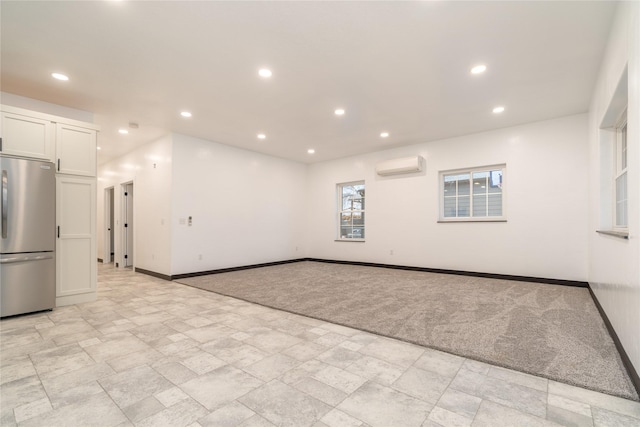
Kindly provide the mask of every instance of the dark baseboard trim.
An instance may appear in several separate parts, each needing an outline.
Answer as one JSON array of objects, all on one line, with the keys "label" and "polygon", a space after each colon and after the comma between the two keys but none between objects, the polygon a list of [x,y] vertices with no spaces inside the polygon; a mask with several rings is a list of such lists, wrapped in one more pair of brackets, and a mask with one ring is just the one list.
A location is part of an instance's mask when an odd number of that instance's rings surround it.
[{"label": "dark baseboard trim", "polygon": [[134,270],[136,272],[155,277],[169,281],[171,281],[171,276],[159,273],[135,267]]},{"label": "dark baseboard trim", "polygon": [[103,259],[99,258],[97,258],[97,260],[99,263],[103,263]]},{"label": "dark baseboard trim", "polygon": [[295,259],[280,261],[257,264],[227,268],[205,271],[190,273],[180,274],[176,275],[172,275],[170,280],[174,280],[193,277],[237,271],[259,268],[264,267],[286,264],[294,263],[309,260],[305,258],[298,258],[300,259]]},{"label": "dark baseboard trim", "polygon": [[595,294],[590,285],[588,288],[596,307],[600,314],[611,337],[620,355],[622,362],[628,373],[636,392],[640,395],[640,377],[627,354],[617,334]]},{"label": "dark baseboard trim", "polygon": [[579,287],[588,288],[588,282],[568,280],[545,278],[488,273],[441,269],[433,268],[383,264],[364,262],[344,261],[309,258],[304,259],[310,261],[339,264],[386,268],[413,271],[458,275],[496,279],[539,283]]},{"label": "dark baseboard trim", "polygon": [[578,287],[589,288],[587,282],[569,280],[546,278],[500,274],[454,270],[398,265],[351,261],[333,260],[313,258],[300,258],[294,259],[242,266],[173,275],[170,276],[138,268],[134,269],[138,272],[171,281],[176,280],[193,277],[238,271],[307,261],[338,264],[373,267],[433,273],[458,275],[503,280],[507,280],[548,284]]}]

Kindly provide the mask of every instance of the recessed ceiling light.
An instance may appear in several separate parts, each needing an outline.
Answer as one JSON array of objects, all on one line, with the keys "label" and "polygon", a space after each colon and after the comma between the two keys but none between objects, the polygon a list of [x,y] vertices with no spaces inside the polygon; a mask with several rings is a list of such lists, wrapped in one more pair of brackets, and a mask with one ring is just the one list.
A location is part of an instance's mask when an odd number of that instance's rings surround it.
[{"label": "recessed ceiling light", "polygon": [[101,146],[100,148],[98,145],[97,150],[101,150]]},{"label": "recessed ceiling light", "polygon": [[127,129],[119,129],[118,133],[119,131],[119,133],[125,135],[123,134],[127,134],[129,133]]},{"label": "recessed ceiling light", "polygon": [[487,68],[486,65],[481,64],[475,66],[471,69],[471,73],[474,74],[480,74],[486,71]]},{"label": "recessed ceiling light", "polygon": [[494,114],[499,114],[505,111],[505,107],[501,106],[497,106],[492,110]]},{"label": "recessed ceiling light", "polygon": [[52,73],[51,76],[56,79],[59,80],[64,81],[68,81],[69,79],[69,77],[63,74],[59,73]]},{"label": "recessed ceiling light", "polygon": [[257,137],[259,139],[266,139],[266,135],[261,133],[262,134],[258,134]]},{"label": "recessed ceiling light", "polygon": [[389,134],[388,132],[382,132],[380,135],[380,137],[385,138],[386,138],[390,135]]},{"label": "recessed ceiling light", "polygon": [[272,75],[272,71],[268,69],[264,68],[263,68],[258,71],[259,75],[264,78],[270,78]]},{"label": "recessed ceiling light", "polygon": [[345,114],[345,110],[343,109],[337,109],[334,111],[335,115],[341,116]]},{"label": "recessed ceiling light", "polygon": [[188,118],[192,117],[192,113],[187,111],[183,111],[180,113],[182,117]]},{"label": "recessed ceiling light", "polygon": [[315,150],[313,149],[309,149],[306,151],[310,154],[314,154],[315,152]]}]

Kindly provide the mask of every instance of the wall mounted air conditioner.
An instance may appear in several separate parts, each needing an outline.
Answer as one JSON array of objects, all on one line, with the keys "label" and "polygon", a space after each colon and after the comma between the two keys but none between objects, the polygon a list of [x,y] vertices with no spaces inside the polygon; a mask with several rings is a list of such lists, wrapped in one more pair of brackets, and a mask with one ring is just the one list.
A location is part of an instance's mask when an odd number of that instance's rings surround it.
[{"label": "wall mounted air conditioner", "polygon": [[424,163],[424,158],[420,156],[414,156],[410,157],[394,159],[381,162],[376,165],[376,174],[383,176],[418,172],[423,171]]}]

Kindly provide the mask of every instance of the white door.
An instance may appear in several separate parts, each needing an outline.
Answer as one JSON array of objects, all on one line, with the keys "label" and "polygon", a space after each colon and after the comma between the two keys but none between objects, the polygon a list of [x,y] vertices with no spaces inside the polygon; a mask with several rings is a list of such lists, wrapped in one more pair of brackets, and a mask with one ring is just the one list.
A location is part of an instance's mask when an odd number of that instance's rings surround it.
[{"label": "white door", "polygon": [[123,185],[124,194],[123,195],[123,235],[124,236],[123,243],[123,266],[128,267],[133,266],[134,262],[133,256],[134,252],[134,241],[133,237],[134,235],[133,231],[134,225],[133,211],[134,199],[133,183],[128,183]]},{"label": "white door", "polygon": [[105,189],[104,200],[104,254],[103,263],[112,263],[114,260],[114,188],[113,187]]},{"label": "white door", "polygon": [[96,178],[71,177],[60,175],[56,177],[57,223],[56,256],[57,265],[56,274],[56,293],[57,297],[93,292],[96,290],[96,246],[95,242],[96,194]]},{"label": "white door", "polygon": [[114,254],[115,250],[115,215],[114,192],[115,194],[114,188],[110,188],[110,209],[109,213],[110,223],[111,224],[109,236],[110,242],[110,251],[108,257],[110,259],[109,263],[113,263],[115,258]]}]

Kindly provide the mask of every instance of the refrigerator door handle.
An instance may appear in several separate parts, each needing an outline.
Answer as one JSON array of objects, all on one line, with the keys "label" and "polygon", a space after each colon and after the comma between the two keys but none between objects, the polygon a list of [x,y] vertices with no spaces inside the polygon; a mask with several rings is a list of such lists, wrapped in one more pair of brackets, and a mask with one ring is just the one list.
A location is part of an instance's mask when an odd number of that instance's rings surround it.
[{"label": "refrigerator door handle", "polygon": [[21,262],[37,261],[41,260],[52,259],[54,255],[45,255],[43,256],[24,256],[8,258],[0,258],[0,264],[5,264]]},{"label": "refrigerator door handle", "polygon": [[7,239],[7,232],[8,202],[8,183],[7,170],[2,170],[1,185],[1,199],[0,203],[1,221],[1,235],[3,239]]}]

